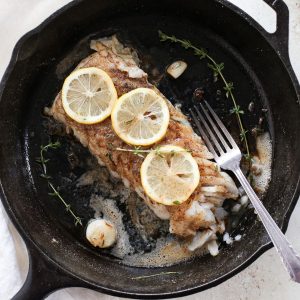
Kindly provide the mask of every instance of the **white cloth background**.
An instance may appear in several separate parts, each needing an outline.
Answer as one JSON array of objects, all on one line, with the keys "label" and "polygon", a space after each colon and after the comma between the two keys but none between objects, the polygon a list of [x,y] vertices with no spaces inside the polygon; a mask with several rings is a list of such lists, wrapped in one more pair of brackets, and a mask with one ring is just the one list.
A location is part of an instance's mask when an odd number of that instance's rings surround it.
[{"label": "white cloth background", "polygon": [[[232,300],[240,299],[277,300],[289,300],[300,299],[300,286],[290,280],[273,248],[261,256],[258,260],[245,270],[229,280],[216,287],[196,295],[185,297],[186,300],[206,299],[219,300],[223,299]],[[8,64],[14,45],[21,36],[38,25],[55,11],[71,0],[0,0],[0,36],[1,40],[0,49],[0,79]],[[21,287],[25,279],[28,269],[28,257],[22,241],[18,234],[9,220],[0,202],[0,300],[10,299]],[[290,10],[290,58],[296,73],[300,80],[300,0],[286,0]],[[274,31],[276,17],[275,13],[260,0],[231,0],[229,1],[242,8],[259,22],[270,32]],[[51,300],[74,300],[85,299],[89,300],[98,299],[105,300],[118,298],[79,288],[68,288],[54,293],[47,298]],[[298,203],[290,221],[287,236],[300,252],[300,204]]]}]

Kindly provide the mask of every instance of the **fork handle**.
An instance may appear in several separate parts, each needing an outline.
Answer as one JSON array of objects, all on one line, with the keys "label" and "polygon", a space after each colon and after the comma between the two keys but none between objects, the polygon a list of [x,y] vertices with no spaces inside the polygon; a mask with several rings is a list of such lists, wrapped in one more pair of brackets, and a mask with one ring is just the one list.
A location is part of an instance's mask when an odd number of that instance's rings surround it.
[{"label": "fork handle", "polygon": [[232,171],[236,176],[250,199],[252,204],[254,207],[270,237],[285,266],[290,275],[291,279],[296,282],[300,283],[300,258],[292,246],[288,241],[282,232],[264,206],[254,191],[239,167]]}]

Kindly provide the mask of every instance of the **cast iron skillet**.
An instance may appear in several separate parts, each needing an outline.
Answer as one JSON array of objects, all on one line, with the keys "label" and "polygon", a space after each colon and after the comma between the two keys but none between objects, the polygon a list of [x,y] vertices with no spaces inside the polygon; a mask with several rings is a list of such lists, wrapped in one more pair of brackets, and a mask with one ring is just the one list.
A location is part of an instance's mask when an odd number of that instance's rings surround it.
[{"label": "cast iron skillet", "polygon": [[[1,85],[0,116],[1,148],[0,164],[1,198],[8,213],[27,245],[30,261],[29,274],[23,287],[14,299],[41,299],[53,291],[64,287],[79,286],[114,295],[136,298],[164,298],[181,296],[201,291],[214,286],[229,278],[246,267],[272,245],[262,225],[250,210],[237,230],[245,234],[241,242],[224,248],[217,257],[205,256],[183,264],[154,269],[128,267],[113,258],[91,249],[82,237],[83,228],[75,228],[72,219],[62,209],[59,203],[48,197],[46,184],[39,176],[39,168],[34,161],[38,153],[40,144],[47,142],[48,138],[42,125],[43,119],[41,112],[44,106],[49,105],[61,87],[64,78],[84,56],[89,53],[87,42],[92,34],[103,36],[119,32],[122,38],[135,46],[147,62],[143,67],[150,69],[155,65],[161,70],[174,59],[182,57],[189,62],[190,69],[179,83],[179,94],[174,95],[172,88],[173,83],[160,85],[162,90],[172,101],[172,95],[184,100],[184,109],[188,108],[193,88],[203,86],[206,96],[220,112],[229,108],[225,99],[215,100],[216,88],[207,66],[177,46],[164,45],[159,42],[157,36],[158,29],[193,41],[209,50],[218,60],[225,63],[227,76],[235,83],[236,95],[245,111],[249,102],[253,100],[257,108],[254,114],[247,113],[245,117],[247,124],[253,125],[260,116],[260,107],[268,108],[266,128],[270,131],[273,142],[273,154],[272,181],[263,202],[281,228],[285,230],[299,194],[300,156],[300,121],[299,96],[300,90],[288,58],[288,9],[282,1],[264,0],[277,11],[277,31],[273,34],[267,33],[254,21],[236,7],[222,0],[174,0],[148,1],[86,0],[72,2],[49,18],[37,28],[24,36],[16,46]],[[74,195],[67,198],[82,217],[85,224],[93,212],[83,209],[78,198]],[[64,158],[64,153],[59,153],[52,172],[57,172],[58,183],[68,165]],[[134,280],[133,277],[154,274],[168,271],[181,272],[177,274]]]}]

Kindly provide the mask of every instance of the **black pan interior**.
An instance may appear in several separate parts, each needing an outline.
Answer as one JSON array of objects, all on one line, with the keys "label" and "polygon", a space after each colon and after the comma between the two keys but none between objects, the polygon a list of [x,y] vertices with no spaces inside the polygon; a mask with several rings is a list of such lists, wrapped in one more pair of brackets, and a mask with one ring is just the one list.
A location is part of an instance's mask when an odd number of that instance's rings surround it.
[{"label": "black pan interior", "polygon": [[[280,226],[284,225],[296,189],[300,165],[298,150],[300,145],[299,128],[299,109],[296,92],[288,74],[280,58],[259,32],[240,16],[218,1],[204,0],[200,4],[196,1],[127,1],[102,1],[79,1],[22,41],[15,66],[10,74],[3,92],[0,105],[1,132],[2,136],[0,167],[1,182],[7,205],[23,230],[23,234],[34,241],[43,252],[69,272],[103,290],[108,289],[110,293],[120,292],[124,294],[149,295],[178,293],[207,288],[249,262],[270,241],[262,226],[251,210],[235,232],[244,235],[241,242],[223,248],[217,257],[205,256],[186,263],[166,268],[150,269],[125,267],[121,262],[90,247],[85,241],[83,228],[75,227],[73,220],[57,201],[49,197],[45,181],[39,177],[40,169],[35,160],[39,153],[39,146],[49,142],[49,132],[44,125],[48,122],[42,114],[43,108],[50,105],[61,87],[64,79],[82,58],[91,53],[88,46],[90,38],[107,36],[117,33],[120,39],[137,50],[142,62],[142,66],[153,82],[158,78],[151,73],[155,67],[161,75],[167,65],[177,59],[185,59],[188,64],[188,71],[177,81],[164,77],[158,84],[159,89],[174,103],[181,103],[186,113],[194,102],[193,91],[197,88],[202,88],[205,97],[222,117],[233,133],[238,135],[236,122],[229,113],[232,103],[224,96],[222,83],[215,81],[205,61],[201,61],[189,52],[175,45],[163,44],[158,40],[158,30],[190,40],[197,45],[204,47],[214,57],[225,64],[225,75],[235,84],[235,95],[245,113],[245,126],[250,129],[257,124],[260,117],[264,117],[264,129],[270,132],[273,143],[272,181],[264,200],[266,207]],[[72,169],[69,154],[72,147],[76,148],[80,158],[88,157],[88,153],[71,139],[58,137],[63,143],[63,148],[50,155],[51,160],[50,171],[57,185],[61,186],[70,204],[83,219],[84,225],[94,214],[88,206],[88,190],[74,192],[73,183],[86,169],[84,164]],[[151,277],[141,280],[132,280],[133,277],[174,270],[181,273],[170,276]],[[252,100],[255,104],[255,110],[251,113],[246,109]],[[262,108],[268,109],[266,113],[261,112]],[[58,242],[51,242],[53,238]]]}]

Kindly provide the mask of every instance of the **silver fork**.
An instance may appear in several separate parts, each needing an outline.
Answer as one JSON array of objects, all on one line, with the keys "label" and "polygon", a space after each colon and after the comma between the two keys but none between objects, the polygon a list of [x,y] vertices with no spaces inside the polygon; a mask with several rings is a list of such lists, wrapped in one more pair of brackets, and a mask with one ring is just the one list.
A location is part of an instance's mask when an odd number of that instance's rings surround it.
[{"label": "silver fork", "polygon": [[207,146],[213,155],[215,160],[219,166],[223,169],[232,171],[236,176],[250,199],[252,204],[260,218],[284,264],[292,280],[296,282],[300,283],[300,258],[266,209],[246,179],[240,168],[240,163],[242,155],[240,150],[232,137],[216,114],[212,109],[208,103],[204,101],[206,107],[200,103],[200,111],[195,105],[193,111],[191,108],[191,114],[199,131]]}]

